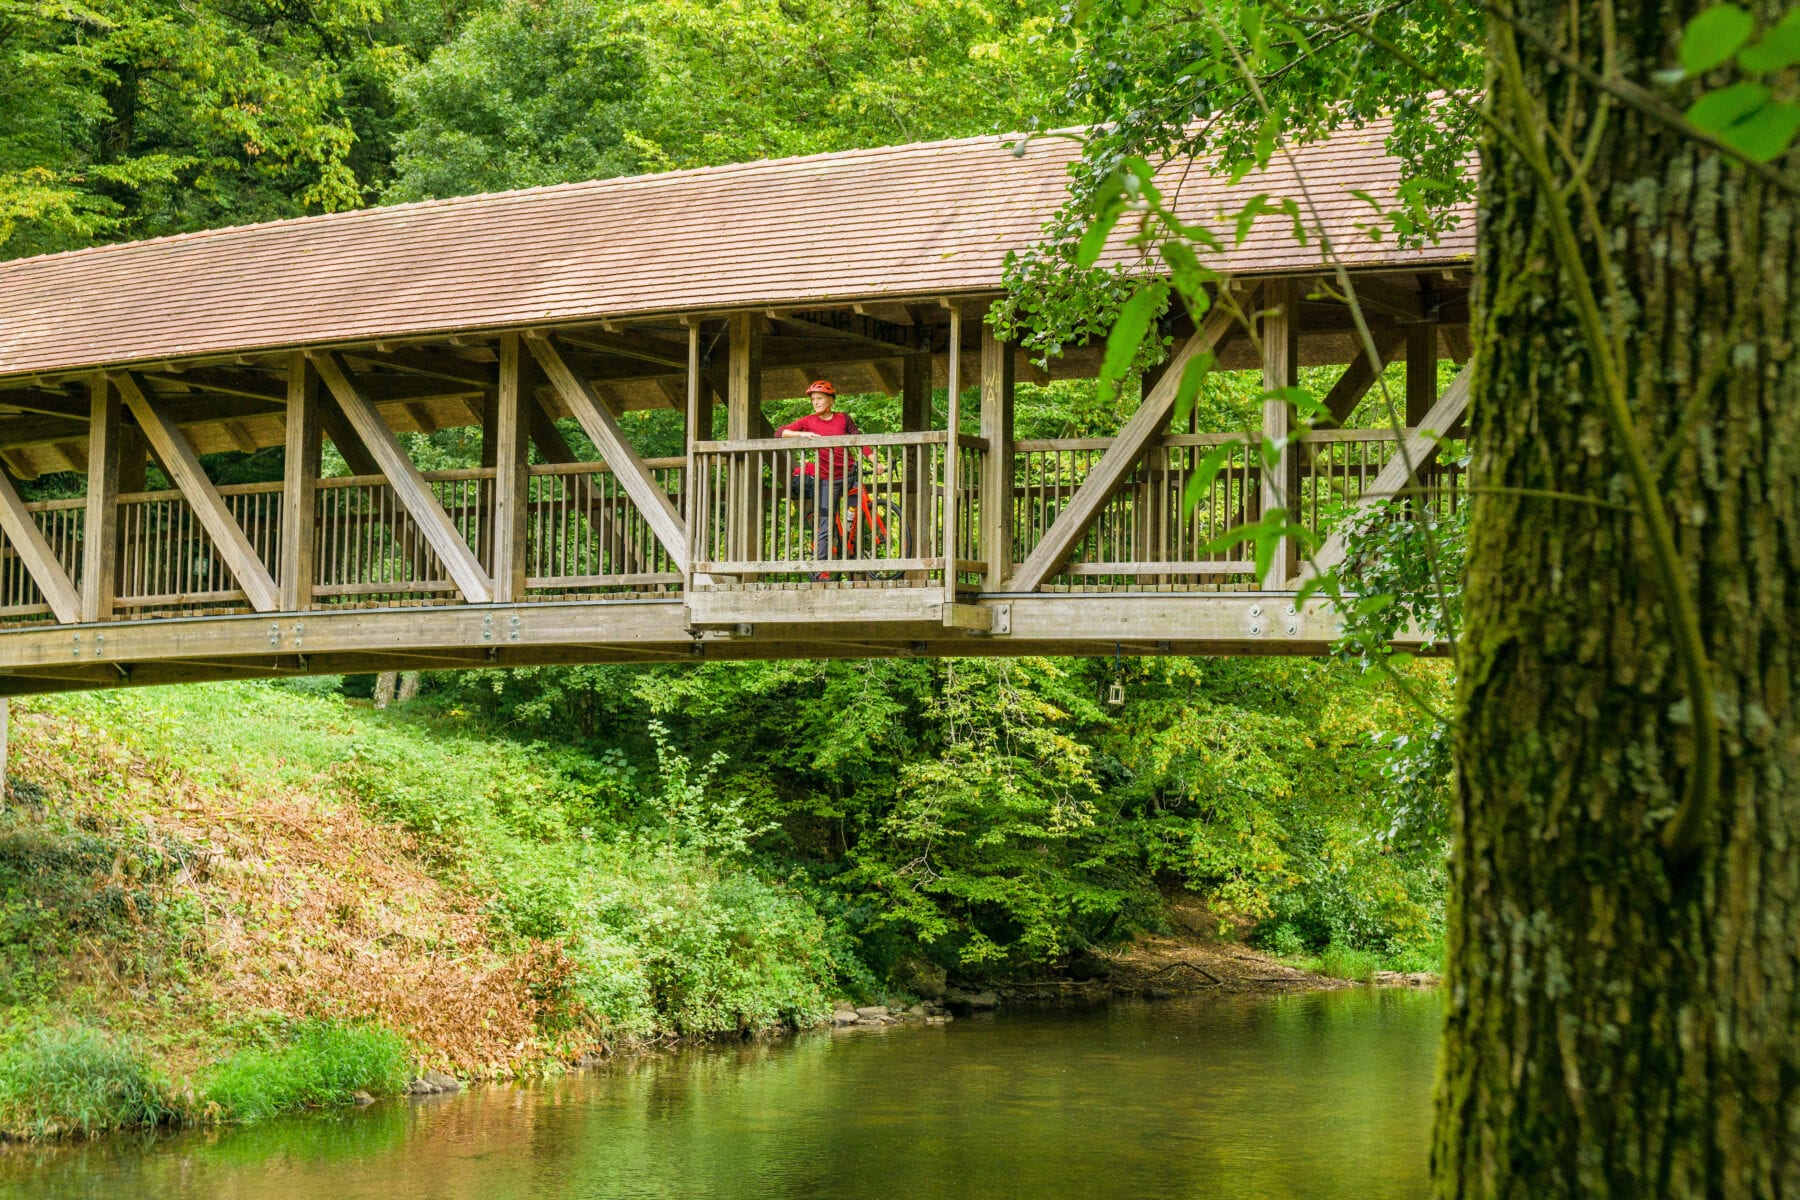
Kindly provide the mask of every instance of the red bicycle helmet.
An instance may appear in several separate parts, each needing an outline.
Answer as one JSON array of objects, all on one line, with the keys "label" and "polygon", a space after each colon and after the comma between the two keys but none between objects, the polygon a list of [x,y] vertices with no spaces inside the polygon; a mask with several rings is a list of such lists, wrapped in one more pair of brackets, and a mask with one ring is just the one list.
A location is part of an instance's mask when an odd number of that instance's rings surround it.
[{"label": "red bicycle helmet", "polygon": [[806,394],[822,393],[835,398],[836,394],[835,388],[829,381],[819,380],[812,383],[806,390]]}]

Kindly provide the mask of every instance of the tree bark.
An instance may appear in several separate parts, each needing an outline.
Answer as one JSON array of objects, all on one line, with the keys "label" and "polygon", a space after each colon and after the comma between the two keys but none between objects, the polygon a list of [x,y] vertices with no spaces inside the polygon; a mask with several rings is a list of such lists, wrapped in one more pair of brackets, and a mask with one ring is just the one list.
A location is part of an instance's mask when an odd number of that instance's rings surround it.
[{"label": "tree bark", "polygon": [[[1800,305],[1800,203],[1659,124],[1613,107],[1520,39],[1526,81],[1579,148],[1604,118],[1590,174],[1623,300],[1602,307],[1619,336],[1639,439],[1657,464],[1685,578],[1700,611],[1722,741],[1721,781],[1696,858],[1671,861],[1657,836],[1684,796],[1693,745],[1689,709],[1640,515],[1619,508],[1481,491],[1485,488],[1546,489],[1628,506],[1635,503],[1547,232],[1547,199],[1515,150],[1490,134],[1484,144],[1476,294],[1477,368],[1473,397],[1474,503],[1459,686],[1447,1019],[1433,1164],[1441,1197],[1771,1197],[1800,1191],[1800,653]],[[1678,32],[1700,2],[1523,0],[1516,15],[1601,71],[1602,22],[1614,21],[1621,74],[1641,81],[1673,61]],[[1589,272],[1598,280],[1603,256],[1572,205]],[[1788,1],[1749,3],[1766,28]]]}]

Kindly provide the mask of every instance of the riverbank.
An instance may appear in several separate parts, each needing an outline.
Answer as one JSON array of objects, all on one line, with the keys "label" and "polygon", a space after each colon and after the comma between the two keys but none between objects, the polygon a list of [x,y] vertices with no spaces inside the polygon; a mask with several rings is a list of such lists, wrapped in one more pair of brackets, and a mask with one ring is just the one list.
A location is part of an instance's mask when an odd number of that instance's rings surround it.
[{"label": "riverbank", "polygon": [[37,699],[14,707],[9,806],[0,816],[0,1136],[39,1138],[154,1125],[254,1121],[286,1111],[453,1090],[465,1082],[547,1077],[638,1049],[714,1039],[751,1040],[826,1025],[852,1029],[908,1019],[931,1023],[1001,1004],[1217,992],[1312,990],[1340,983],[1245,945],[1246,923],[1229,926],[1193,896],[1165,896],[1160,931],[1065,960],[1054,974],[947,974],[910,950],[877,978],[833,907],[843,900],[747,849],[757,830],[709,771],[661,745],[652,776],[621,760],[499,738],[454,713],[385,714],[339,695],[259,685]]},{"label": "riverbank", "polygon": [[717,829],[599,834],[581,819],[607,782],[560,769],[553,754],[393,720],[330,700],[250,685],[182,693],[74,697],[15,705],[10,765],[11,803],[0,819],[0,1131],[34,1138],[158,1124],[258,1119],[277,1112],[401,1093],[422,1079],[503,1079],[546,1074],[636,1044],[811,1026],[828,1015],[838,970],[821,921],[802,897],[748,868]]}]

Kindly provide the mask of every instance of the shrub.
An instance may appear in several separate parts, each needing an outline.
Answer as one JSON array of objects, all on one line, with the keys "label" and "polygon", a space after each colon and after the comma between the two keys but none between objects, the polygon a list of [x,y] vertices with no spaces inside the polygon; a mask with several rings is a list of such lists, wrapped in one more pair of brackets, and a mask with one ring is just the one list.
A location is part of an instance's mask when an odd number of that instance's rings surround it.
[{"label": "shrub", "polygon": [[0,1053],[0,1130],[9,1135],[35,1138],[69,1134],[86,1135],[113,1130],[162,1124],[177,1116],[177,1108],[168,1087],[134,1045],[89,1026],[35,1028]]},{"label": "shrub", "polygon": [[1266,933],[1259,927],[1257,940],[1272,953],[1285,957],[1297,957],[1305,954],[1308,949],[1305,939],[1297,928],[1290,923],[1284,922],[1277,924],[1270,924]]},{"label": "shrub", "polygon": [[215,1068],[203,1089],[206,1097],[227,1120],[256,1121],[300,1109],[349,1103],[358,1090],[375,1095],[397,1093],[406,1087],[410,1073],[410,1049],[398,1035],[377,1026],[315,1022],[302,1026],[287,1045],[277,1048],[254,1047],[240,1051]]}]

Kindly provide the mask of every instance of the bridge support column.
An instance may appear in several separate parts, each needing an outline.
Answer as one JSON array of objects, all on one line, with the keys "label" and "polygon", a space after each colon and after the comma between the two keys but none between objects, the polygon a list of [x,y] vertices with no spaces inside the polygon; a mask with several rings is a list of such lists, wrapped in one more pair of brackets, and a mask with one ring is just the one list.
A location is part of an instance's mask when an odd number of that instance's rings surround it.
[{"label": "bridge support column", "polygon": [[1427,321],[1406,325],[1406,424],[1409,429],[1420,426],[1438,398],[1437,379],[1439,328],[1436,322]]},{"label": "bridge support column", "polygon": [[116,595],[119,554],[117,504],[120,481],[122,430],[122,407],[119,395],[105,376],[97,374],[90,383],[88,490],[84,520],[81,618],[85,623],[111,619]]},{"label": "bridge support column", "polygon": [[[1264,391],[1273,392],[1297,385],[1299,368],[1299,282],[1289,277],[1264,284],[1262,326]],[[1290,523],[1299,520],[1301,447],[1292,440],[1298,429],[1291,404],[1285,399],[1270,397],[1264,400],[1262,430],[1264,440],[1279,447],[1272,467],[1265,460],[1261,476],[1261,505],[1263,514],[1279,507],[1287,511]],[[1298,574],[1299,545],[1291,538],[1282,538],[1269,576],[1276,586]]]},{"label": "bridge support column", "polygon": [[310,609],[316,576],[315,549],[316,514],[315,489],[321,470],[322,438],[318,374],[304,354],[297,352],[289,356],[284,479],[279,573],[282,611],[296,612]]},{"label": "bridge support column", "polygon": [[985,319],[981,323],[980,431],[988,446],[980,489],[981,502],[979,512],[982,554],[986,562],[985,590],[1000,591],[1012,569],[1013,514],[1014,356],[1012,344],[998,340]]},{"label": "bridge support column", "polygon": [[505,334],[500,338],[498,388],[488,424],[492,431],[492,450],[484,435],[484,459],[491,455],[495,471],[491,568],[495,601],[503,603],[525,600],[527,588],[526,538],[530,480],[529,469],[530,420],[533,403],[527,391],[528,375],[517,334]]},{"label": "bridge support column", "polygon": [[942,548],[944,556],[943,604],[954,607],[957,597],[960,512],[959,448],[960,418],[962,314],[959,304],[949,302],[949,343],[947,363],[946,443],[942,480]]}]

